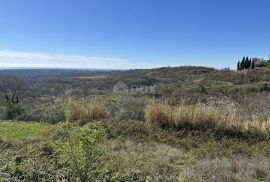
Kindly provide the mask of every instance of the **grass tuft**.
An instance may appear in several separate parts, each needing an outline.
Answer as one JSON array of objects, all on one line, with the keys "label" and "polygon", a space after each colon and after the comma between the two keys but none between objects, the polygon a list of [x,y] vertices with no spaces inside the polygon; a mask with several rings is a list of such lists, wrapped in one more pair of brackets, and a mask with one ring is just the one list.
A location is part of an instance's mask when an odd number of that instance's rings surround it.
[{"label": "grass tuft", "polygon": [[73,99],[69,99],[66,108],[66,120],[69,121],[75,121],[81,119],[96,120],[100,120],[107,119],[110,117],[110,113],[106,106],[105,107],[105,103],[99,100],[95,99],[91,100],[90,102],[84,103],[82,101]]}]

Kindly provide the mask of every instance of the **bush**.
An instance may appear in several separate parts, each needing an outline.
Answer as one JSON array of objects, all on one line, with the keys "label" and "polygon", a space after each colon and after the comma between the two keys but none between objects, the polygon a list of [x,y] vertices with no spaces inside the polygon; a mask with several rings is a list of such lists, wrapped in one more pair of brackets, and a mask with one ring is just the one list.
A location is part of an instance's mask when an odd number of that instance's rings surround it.
[{"label": "bush", "polygon": [[86,182],[91,181],[95,181],[99,176],[102,172],[100,169],[99,161],[98,160],[101,155],[101,151],[98,150],[96,146],[100,140],[104,137],[105,131],[102,126],[96,123],[91,123],[81,128],[74,128],[70,125],[65,125],[65,130],[68,138],[68,142],[70,150],[69,151],[69,155],[70,161],[72,165],[72,171],[75,182],[76,181]]},{"label": "bush", "polygon": [[30,103],[32,104],[27,103],[23,103],[24,107],[28,109],[18,118],[19,120],[28,121],[36,121],[50,123],[54,124],[61,121],[65,120],[65,102],[61,99],[56,99],[54,100],[46,100],[46,103],[41,103],[41,101],[34,101]]},{"label": "bush", "polygon": [[262,82],[259,82],[256,84],[256,88],[260,91],[270,91],[270,84],[269,83],[265,81],[260,81]]}]

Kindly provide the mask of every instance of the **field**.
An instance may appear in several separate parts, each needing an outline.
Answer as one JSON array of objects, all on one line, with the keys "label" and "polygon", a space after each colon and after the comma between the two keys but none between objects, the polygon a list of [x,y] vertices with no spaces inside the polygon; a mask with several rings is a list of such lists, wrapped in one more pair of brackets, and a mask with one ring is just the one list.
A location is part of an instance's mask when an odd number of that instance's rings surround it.
[{"label": "field", "polygon": [[270,68],[263,68],[256,70],[233,71],[229,70],[218,70],[202,67],[178,67],[143,70],[113,71],[56,70],[0,70],[1,103],[0,108],[0,171],[9,174],[12,181],[189,181],[270,181],[270,83]]}]

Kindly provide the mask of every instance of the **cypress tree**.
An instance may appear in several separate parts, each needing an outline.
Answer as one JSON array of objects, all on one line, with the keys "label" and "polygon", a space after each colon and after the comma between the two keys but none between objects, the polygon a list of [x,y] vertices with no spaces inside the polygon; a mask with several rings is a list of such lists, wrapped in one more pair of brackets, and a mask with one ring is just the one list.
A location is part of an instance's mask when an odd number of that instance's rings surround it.
[{"label": "cypress tree", "polygon": [[247,68],[250,69],[251,67],[251,57],[248,61]]},{"label": "cypress tree", "polygon": [[240,64],[241,71],[242,70],[244,69],[245,62],[245,58],[244,56]]},{"label": "cypress tree", "polygon": [[247,56],[245,59],[244,68],[247,69],[248,69],[249,62],[249,58]]},{"label": "cypress tree", "polygon": [[255,67],[255,62],[253,58],[251,65],[251,69],[254,69]]},{"label": "cypress tree", "polygon": [[237,66],[237,70],[241,70],[240,63],[240,61],[238,61]]}]

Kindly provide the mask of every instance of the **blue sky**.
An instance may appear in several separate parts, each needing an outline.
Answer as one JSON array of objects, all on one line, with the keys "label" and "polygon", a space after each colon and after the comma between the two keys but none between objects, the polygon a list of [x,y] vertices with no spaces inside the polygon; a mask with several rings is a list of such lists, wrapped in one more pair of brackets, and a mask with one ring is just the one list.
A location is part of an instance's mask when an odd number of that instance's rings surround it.
[{"label": "blue sky", "polygon": [[0,67],[55,67],[78,68],[148,68],[164,66],[199,65],[219,68],[234,67],[237,60],[244,56],[257,57],[267,57],[270,52],[270,17],[269,10],[270,0],[0,0]]}]

